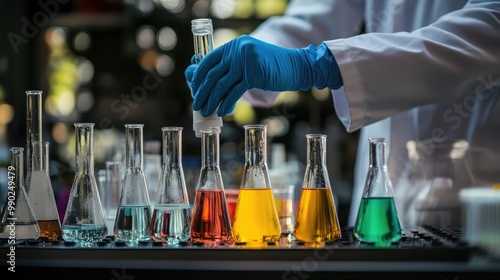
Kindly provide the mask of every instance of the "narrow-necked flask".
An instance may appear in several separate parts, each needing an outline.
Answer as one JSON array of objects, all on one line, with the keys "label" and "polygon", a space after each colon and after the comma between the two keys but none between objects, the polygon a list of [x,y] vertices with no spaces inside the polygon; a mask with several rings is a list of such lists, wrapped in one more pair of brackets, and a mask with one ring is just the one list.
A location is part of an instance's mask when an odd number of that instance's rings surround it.
[{"label": "narrow-necked flask", "polygon": [[104,193],[104,197],[100,197],[103,202],[103,207],[105,214],[106,222],[108,230],[108,235],[113,235],[114,226],[118,208],[120,200],[122,185],[121,166],[122,165],[120,161],[105,161],[106,179],[106,183]]},{"label": "narrow-necked flask", "polygon": [[309,244],[321,244],[325,242],[331,242],[341,238],[341,232],[327,168],[326,163],[326,135],[322,134],[306,134],[307,146],[307,162],[296,219],[294,226],[294,235],[296,239]]},{"label": "narrow-necked flask", "polygon": [[196,191],[192,218],[191,223],[191,238],[193,242],[201,242],[210,245],[215,245],[227,242],[231,240],[231,223],[229,217],[222,178],[219,165],[219,140],[220,128],[214,127],[202,131],[201,140],[202,145],[201,154],[202,164],[198,184],[196,187]]},{"label": "narrow-necked flask", "polygon": [[392,184],[387,169],[385,158],[385,152],[386,140],[383,138],[369,138],[369,167],[357,217],[354,229],[354,234],[357,239],[364,242],[368,242],[383,246],[388,245],[392,242],[397,241],[402,237],[402,229],[394,199]]},{"label": "narrow-necked flask", "polygon": [[29,192],[30,188],[31,179],[30,178],[32,170],[32,141],[42,141],[42,123],[41,125],[42,117],[42,91],[36,90],[27,90],[26,93],[26,136],[26,172],[25,177],[26,187],[26,191]]},{"label": "narrow-necked flask", "polygon": [[126,170],[124,175],[120,200],[114,228],[114,235],[117,240],[134,243],[150,240],[150,231],[151,215],[150,202],[143,164],[143,124],[125,124],[126,134],[126,150],[125,154],[126,160]]},{"label": "narrow-necked flask", "polygon": [[48,157],[49,143],[45,141],[33,141],[31,147],[32,165],[31,163],[30,187],[27,193],[40,229],[40,237],[46,238],[51,241],[59,239],[62,235],[61,228],[61,224],[58,213],[56,201],[50,177],[49,176]]},{"label": "narrow-necked flask", "polygon": [[40,229],[35,217],[34,213],[26,193],[24,185],[24,163],[23,154],[24,148],[20,147],[13,147],[10,149],[11,153],[11,163],[7,170],[7,177],[8,181],[6,202],[3,207],[0,218],[0,239],[18,240],[31,239],[37,239],[40,235]]},{"label": "narrow-necked flask", "polygon": [[84,246],[90,245],[105,238],[108,230],[105,221],[104,214],[94,173],[93,138],[93,133],[94,123],[75,123],[75,141],[76,145],[75,156],[76,170],[65,214],[62,225],[63,236],[63,240],[76,242]]},{"label": "narrow-necked flask", "polygon": [[281,234],[281,229],[275,201],[271,186],[267,163],[267,125],[245,125],[245,162],[243,175],[234,217],[233,228],[233,238],[235,242],[244,242],[248,245],[257,245],[261,244],[265,246],[270,242],[274,242],[278,241]]},{"label": "narrow-necked flask", "polygon": [[162,242],[164,241],[170,244],[177,244],[180,242],[187,241],[190,237],[190,231],[191,213],[182,164],[182,127],[162,127],[162,170],[158,186],[156,199],[154,206],[150,233],[153,240]]}]

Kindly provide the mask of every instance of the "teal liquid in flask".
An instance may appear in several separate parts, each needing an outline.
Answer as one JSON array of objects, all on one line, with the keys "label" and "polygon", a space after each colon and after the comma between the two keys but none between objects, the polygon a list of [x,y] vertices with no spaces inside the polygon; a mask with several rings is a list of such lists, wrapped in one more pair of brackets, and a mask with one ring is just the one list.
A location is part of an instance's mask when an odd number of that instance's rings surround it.
[{"label": "teal liquid in flask", "polygon": [[385,148],[386,142],[384,138],[369,138],[369,157],[370,163],[365,185],[354,229],[354,235],[360,241],[372,243],[379,246],[386,246],[400,239],[403,233],[393,195],[392,185],[387,171],[387,167],[385,163]]}]

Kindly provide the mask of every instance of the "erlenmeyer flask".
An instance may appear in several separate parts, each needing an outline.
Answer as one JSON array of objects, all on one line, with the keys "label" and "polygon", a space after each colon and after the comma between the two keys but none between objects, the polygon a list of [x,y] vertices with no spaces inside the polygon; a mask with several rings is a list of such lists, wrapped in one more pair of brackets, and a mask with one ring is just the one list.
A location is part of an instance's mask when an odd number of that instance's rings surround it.
[{"label": "erlenmeyer flask", "polygon": [[143,167],[143,124],[125,124],[126,134],[126,169],[123,181],[119,205],[114,228],[114,235],[117,240],[135,243],[142,241],[150,241],[150,231],[151,215],[150,202],[146,180]]},{"label": "erlenmeyer flask", "polygon": [[325,242],[331,242],[341,238],[341,233],[337,213],[329,179],[328,171],[326,165],[326,135],[320,134],[307,134],[307,162],[303,184],[296,219],[294,226],[294,234],[295,238],[308,244],[321,244]]},{"label": "erlenmeyer flask", "polygon": [[354,233],[355,237],[361,241],[373,243],[383,246],[388,245],[392,242],[397,241],[402,237],[402,229],[393,195],[393,190],[390,178],[387,169],[385,158],[385,150],[386,140],[383,138],[369,138],[369,167],[357,217],[355,224]]},{"label": "erlenmeyer flask", "polygon": [[244,242],[248,245],[252,246],[261,244],[266,246],[268,242],[274,242],[278,241],[281,233],[281,228],[269,176],[267,164],[267,125],[245,125],[245,162],[243,175],[234,217],[233,228],[233,238],[235,242]]},{"label": "erlenmeyer flask", "polygon": [[101,201],[103,202],[103,208],[105,213],[106,223],[108,230],[108,235],[113,235],[113,233],[117,211],[119,205],[122,186],[121,169],[121,161],[105,161],[106,175],[106,183],[104,191],[104,197],[101,197]]},{"label": "erlenmeyer flask", "polygon": [[27,192],[29,200],[40,228],[40,237],[46,238],[49,240],[56,240],[61,237],[61,224],[58,213],[57,206],[50,177],[48,171],[48,147],[49,143],[45,141],[33,141],[31,149],[32,156],[31,175],[29,176],[30,180],[30,187]]},{"label": "erlenmeyer flask", "polygon": [[75,153],[76,171],[62,225],[63,236],[63,240],[76,242],[84,246],[90,245],[105,238],[107,234],[107,229],[104,217],[104,213],[100,199],[96,179],[94,173],[93,138],[93,131],[94,123],[75,123],[76,149]]},{"label": "erlenmeyer flask", "polygon": [[162,127],[162,144],[163,148],[162,157],[162,170],[158,187],[156,200],[154,204],[153,214],[150,233],[153,241],[165,241],[169,244],[176,244],[180,242],[189,240],[190,234],[191,211],[188,198],[184,174],[181,160],[182,156],[182,127]]},{"label": "erlenmeyer flask", "polygon": [[202,148],[201,154],[202,162],[199,179],[195,196],[193,215],[191,222],[191,238],[193,242],[201,242],[210,245],[215,245],[226,242],[231,241],[231,223],[229,217],[222,179],[219,166],[219,140],[220,128],[215,127],[210,129],[202,130],[201,138]]},{"label": "erlenmeyer flask", "polygon": [[24,188],[24,163],[23,154],[24,148],[20,147],[11,147],[11,165],[7,168],[8,187],[7,198],[2,210],[0,218],[0,239],[8,239],[15,238],[15,240],[36,239],[40,237],[40,229],[35,217],[34,213]]}]

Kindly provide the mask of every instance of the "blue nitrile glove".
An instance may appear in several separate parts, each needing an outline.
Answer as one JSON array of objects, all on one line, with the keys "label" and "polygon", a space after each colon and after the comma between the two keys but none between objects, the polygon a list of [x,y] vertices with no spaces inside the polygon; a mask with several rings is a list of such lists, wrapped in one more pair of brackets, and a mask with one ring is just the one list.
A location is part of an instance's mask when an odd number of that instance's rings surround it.
[{"label": "blue nitrile glove", "polygon": [[306,91],[314,87],[321,89],[328,87],[332,89],[339,89],[343,84],[338,66],[333,56],[325,44],[321,44],[317,47],[311,45],[306,48],[294,49],[281,47],[267,43],[246,35],[242,35],[211,51],[202,59],[198,65],[191,65],[186,69],[185,74],[187,80],[191,85],[193,97],[193,110],[202,110],[202,116],[208,116],[219,107],[217,112],[219,116],[224,116],[231,112],[239,98],[249,89],[256,88],[268,91],[284,91],[299,90]]}]

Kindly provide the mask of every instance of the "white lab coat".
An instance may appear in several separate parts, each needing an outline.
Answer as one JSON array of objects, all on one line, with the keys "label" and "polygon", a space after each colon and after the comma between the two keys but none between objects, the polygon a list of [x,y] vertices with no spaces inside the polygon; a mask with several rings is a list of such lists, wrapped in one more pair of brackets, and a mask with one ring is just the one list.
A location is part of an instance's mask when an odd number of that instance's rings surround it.
[{"label": "white lab coat", "polygon": [[[387,139],[388,166],[395,193],[412,193],[398,185],[408,158],[406,145],[409,140],[437,142],[442,140],[465,139],[475,154],[467,161],[474,176],[474,186],[500,182],[500,105],[497,100],[500,89],[500,1],[490,1],[437,0],[431,1],[333,0],[303,1],[290,1],[284,17],[271,17],[250,35],[265,41],[287,47],[305,47],[310,44],[326,43],[336,58],[343,78],[344,86],[340,89],[332,92],[336,113],[348,132],[362,128],[357,152],[353,193],[348,225],[354,225],[368,168],[368,137],[383,137]],[[271,106],[277,94],[254,89],[245,94],[243,98],[258,106]],[[356,36],[364,23],[366,33]],[[403,225],[411,223],[402,217]]]}]

